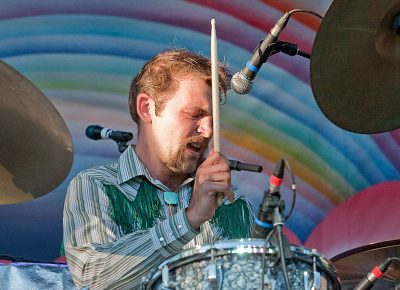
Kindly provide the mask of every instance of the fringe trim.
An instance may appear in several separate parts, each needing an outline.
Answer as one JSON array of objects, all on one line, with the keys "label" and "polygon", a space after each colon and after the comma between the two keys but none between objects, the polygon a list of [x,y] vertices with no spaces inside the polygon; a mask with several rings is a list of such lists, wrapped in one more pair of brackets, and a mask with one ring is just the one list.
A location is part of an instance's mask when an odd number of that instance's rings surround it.
[{"label": "fringe trim", "polygon": [[[112,185],[105,185],[106,189],[105,192],[110,201],[111,206],[109,210],[109,213],[114,222],[120,227],[124,234],[128,234],[136,231],[148,229],[155,225],[156,221],[161,218],[160,212],[162,205],[156,193],[155,187],[148,180],[143,180],[139,188],[138,192],[134,201],[130,201],[118,188]],[[251,235],[251,226],[253,222],[249,206],[245,200],[239,199],[233,203],[226,205],[224,204],[217,208],[213,217],[210,221],[219,231],[224,239],[229,239],[249,238]]]},{"label": "fringe trim", "polygon": [[248,205],[246,201],[238,198],[235,202],[227,205],[224,204],[217,208],[213,217],[210,221],[220,232],[222,236],[226,239],[231,239],[250,238],[251,234],[251,226],[253,222],[251,213]]},{"label": "fringe trim", "polygon": [[105,193],[109,199],[111,206],[109,210],[109,213],[114,222],[120,227],[124,234],[128,234],[136,231],[148,229],[155,225],[156,221],[160,218],[161,203],[157,195],[155,187],[147,180],[143,180],[141,183],[134,201],[129,200],[118,188],[112,185],[105,185],[106,189]]}]

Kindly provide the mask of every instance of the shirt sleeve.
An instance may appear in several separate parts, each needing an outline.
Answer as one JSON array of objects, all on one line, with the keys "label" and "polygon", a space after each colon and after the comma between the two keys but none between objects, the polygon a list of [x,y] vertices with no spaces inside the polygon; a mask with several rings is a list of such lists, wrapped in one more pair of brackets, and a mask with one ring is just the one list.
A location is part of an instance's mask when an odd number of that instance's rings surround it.
[{"label": "shirt sleeve", "polygon": [[64,208],[64,245],[70,272],[75,284],[79,288],[90,286],[90,289],[134,289],[139,287],[143,277],[147,276],[154,268],[167,258],[179,252],[183,246],[195,237],[199,232],[192,228],[187,221],[185,210],[181,211],[157,224],[150,229],[131,233],[123,236],[118,227],[109,215],[109,205],[104,186],[94,179],[84,175],[78,175],[71,182],[68,188]]}]

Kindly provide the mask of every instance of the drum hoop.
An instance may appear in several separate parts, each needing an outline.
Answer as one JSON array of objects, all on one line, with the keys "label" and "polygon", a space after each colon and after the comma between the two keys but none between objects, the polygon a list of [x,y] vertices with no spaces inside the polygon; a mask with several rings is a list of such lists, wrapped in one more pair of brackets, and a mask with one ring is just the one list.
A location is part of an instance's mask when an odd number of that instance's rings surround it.
[{"label": "drum hoop", "polygon": [[[274,251],[270,246],[270,244],[264,240],[258,239],[235,239],[231,240],[225,240],[217,241],[213,244],[209,244],[199,245],[194,248],[184,250],[180,253],[174,255],[163,262],[157,267],[160,271],[164,266],[176,261],[187,258],[187,257],[196,256],[208,253],[211,249],[220,250],[226,250],[225,254],[230,253],[248,253],[262,253],[260,249],[266,246],[270,254]],[[253,245],[254,249],[252,251],[244,247],[248,247]],[[240,244],[240,247],[236,246]]]},{"label": "drum hoop", "polygon": [[[162,269],[165,265],[178,260],[183,259],[189,256],[193,256],[201,254],[208,252],[212,249],[220,250],[224,250],[228,253],[263,253],[262,249],[265,247],[268,249],[266,253],[271,254],[276,253],[275,249],[271,245],[270,243],[265,240],[261,239],[250,239],[237,239],[216,241],[215,243],[211,244],[198,245],[194,248],[184,250],[181,252],[172,256],[159,265],[158,269]],[[332,263],[326,257],[319,253],[314,252],[310,249],[303,246],[294,245],[290,245],[290,249],[293,253],[300,254],[310,256],[315,255],[322,258],[327,264]]]}]

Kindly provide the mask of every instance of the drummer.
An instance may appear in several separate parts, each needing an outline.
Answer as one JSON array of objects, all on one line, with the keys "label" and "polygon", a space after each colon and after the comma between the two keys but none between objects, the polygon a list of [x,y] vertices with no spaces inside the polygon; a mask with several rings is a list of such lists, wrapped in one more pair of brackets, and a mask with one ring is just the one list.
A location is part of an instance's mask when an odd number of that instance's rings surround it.
[{"label": "drummer", "polygon": [[[64,244],[70,272],[77,287],[81,288],[87,286],[91,289],[137,289],[145,277],[162,262],[183,249],[217,240],[249,237],[253,218],[250,205],[231,184],[231,175],[227,158],[222,153],[206,150],[213,135],[212,118],[211,63],[207,57],[182,49],[172,49],[160,53],[144,65],[132,81],[129,96],[130,113],[138,128],[137,144],[126,149],[115,163],[84,170],[73,179],[69,185],[64,208]],[[219,71],[220,92],[225,95],[228,89],[229,77],[227,68],[221,64]],[[218,207],[217,197],[221,193],[225,201]]]}]

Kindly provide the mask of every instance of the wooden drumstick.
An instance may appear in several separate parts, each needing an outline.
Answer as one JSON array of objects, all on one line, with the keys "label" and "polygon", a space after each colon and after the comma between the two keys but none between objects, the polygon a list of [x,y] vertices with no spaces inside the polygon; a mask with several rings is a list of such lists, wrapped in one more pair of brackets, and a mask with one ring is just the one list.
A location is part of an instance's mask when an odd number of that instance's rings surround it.
[{"label": "wooden drumstick", "polygon": [[[220,130],[219,109],[220,100],[219,87],[219,74],[218,59],[217,46],[216,27],[216,22],[214,18],[211,21],[211,65],[212,87],[212,95],[213,117],[213,125],[214,151],[220,152]],[[220,205],[223,203],[223,194],[218,192],[217,197],[217,204]]]}]

